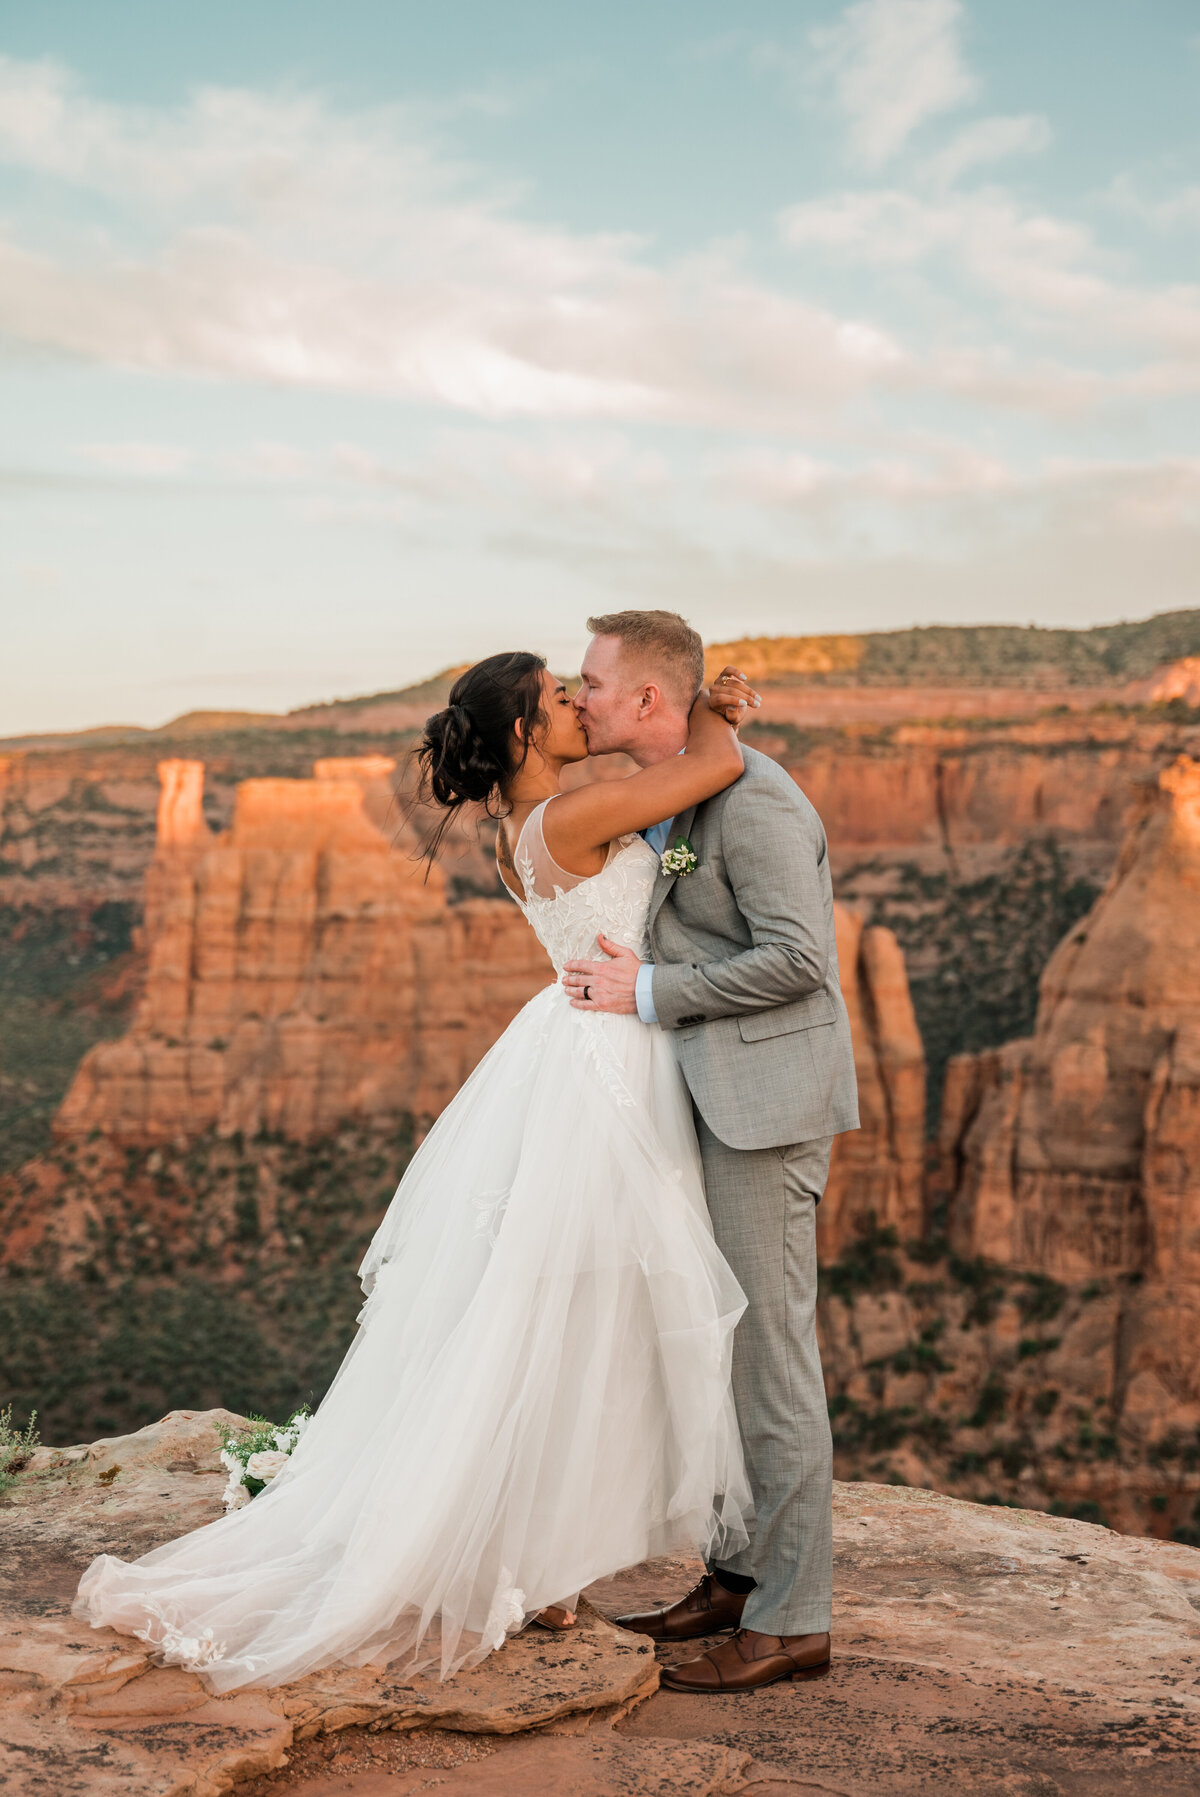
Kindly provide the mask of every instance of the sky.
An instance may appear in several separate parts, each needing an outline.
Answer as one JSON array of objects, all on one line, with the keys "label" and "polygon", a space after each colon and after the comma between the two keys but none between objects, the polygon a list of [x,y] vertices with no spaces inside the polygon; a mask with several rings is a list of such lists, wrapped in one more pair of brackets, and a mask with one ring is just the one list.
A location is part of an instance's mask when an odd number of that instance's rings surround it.
[{"label": "sky", "polygon": [[590,613],[638,605],[682,610],[709,639],[996,621],[1086,626],[1200,603],[1200,11],[1187,0],[905,0],[592,3],[218,0],[187,9],[151,0],[0,0],[0,736],[122,722],[155,725],[193,707],[271,710],[397,686],[501,648],[538,648],[563,672],[578,664]]}]

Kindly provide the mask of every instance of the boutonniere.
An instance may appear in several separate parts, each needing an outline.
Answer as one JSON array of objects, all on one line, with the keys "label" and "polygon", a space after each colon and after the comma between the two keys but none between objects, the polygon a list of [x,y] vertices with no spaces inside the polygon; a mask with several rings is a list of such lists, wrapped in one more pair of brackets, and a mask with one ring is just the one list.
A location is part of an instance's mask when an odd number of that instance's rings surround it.
[{"label": "boutonniere", "polygon": [[661,857],[661,870],[664,875],[675,875],[681,878],[689,874],[696,869],[698,862],[696,854],[687,838],[681,836],[676,839],[674,846],[665,850]]}]

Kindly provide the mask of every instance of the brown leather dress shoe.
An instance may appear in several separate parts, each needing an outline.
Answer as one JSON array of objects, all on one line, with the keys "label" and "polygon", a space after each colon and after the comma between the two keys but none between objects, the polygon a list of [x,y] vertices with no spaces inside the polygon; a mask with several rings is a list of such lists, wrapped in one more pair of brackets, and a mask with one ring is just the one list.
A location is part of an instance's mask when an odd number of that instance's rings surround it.
[{"label": "brown leather dress shoe", "polygon": [[711,1574],[706,1574],[686,1596],[668,1608],[617,1617],[616,1626],[645,1634],[656,1640],[681,1641],[698,1638],[738,1628],[747,1594],[736,1594],[725,1588]]},{"label": "brown leather dress shoe", "polygon": [[828,1633],[781,1637],[741,1628],[733,1637],[695,1659],[662,1670],[661,1683],[665,1688],[692,1693],[738,1692],[759,1688],[786,1678],[798,1682],[830,1673],[830,1637]]}]

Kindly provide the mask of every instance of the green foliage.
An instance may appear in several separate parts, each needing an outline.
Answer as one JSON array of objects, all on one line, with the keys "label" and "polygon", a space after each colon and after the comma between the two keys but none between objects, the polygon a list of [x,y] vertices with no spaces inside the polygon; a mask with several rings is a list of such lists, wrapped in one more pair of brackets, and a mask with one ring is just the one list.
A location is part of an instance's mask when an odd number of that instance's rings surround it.
[{"label": "green foliage", "polygon": [[995,684],[1104,684],[1147,677],[1162,662],[1200,653],[1200,609],[1167,613],[1145,620],[1081,630],[1010,626],[937,626],[866,635],[859,667],[842,678],[866,684],[953,683],[985,686]]},{"label": "green foliage", "polygon": [[13,1408],[11,1404],[0,1410],[0,1493],[6,1492],[15,1482],[16,1476],[39,1445],[39,1433],[36,1427],[36,1410],[31,1414],[23,1428],[18,1428],[13,1421]]},{"label": "green foliage", "polygon": [[1031,1323],[1052,1321],[1060,1312],[1066,1300],[1067,1289],[1048,1276],[1041,1274],[1026,1274],[1025,1279],[1025,1288],[1017,1294],[1018,1307],[1024,1319]]},{"label": "green foliage", "polygon": [[1006,1477],[1013,1481],[1017,1479],[1031,1457],[1031,1444],[1024,1440],[1007,1440],[999,1444],[997,1451],[1000,1466]]},{"label": "green foliage", "polygon": [[[411,1154],[414,1134],[409,1121],[387,1136],[350,1131],[308,1145],[268,1140],[243,1143],[208,1138],[164,1159],[164,1151],[130,1151],[123,1162],[126,1188],[148,1178],[172,1191],[178,1221],[169,1236],[156,1237],[120,1209],[121,1196],[106,1199],[92,1258],[72,1279],[11,1271],[0,1283],[0,1387],[22,1417],[37,1407],[50,1440],[75,1441],[136,1429],[174,1408],[227,1407],[244,1414],[290,1416],[303,1402],[318,1403],[350,1345],[363,1298],[355,1271]],[[273,1177],[277,1191],[272,1243],[249,1231],[245,1168]]]},{"label": "green foliage", "polygon": [[928,1127],[936,1128],[946,1064],[953,1055],[980,1050],[1028,1035],[1034,1026],[1039,979],[1052,951],[1095,901],[1099,888],[1089,880],[1074,876],[1055,838],[1029,838],[991,875],[960,883],[947,874],[927,874],[911,862],[901,869],[897,889],[876,904],[872,920],[895,931],[908,961],[912,999],[928,1059]]},{"label": "green foliage", "polygon": [[1152,1465],[1162,1465],[1173,1460],[1189,1471],[1200,1467],[1200,1430],[1189,1436],[1180,1436],[1179,1431],[1172,1430],[1150,1450],[1149,1458]]},{"label": "green foliage", "polygon": [[[948,1251],[948,1243],[944,1231],[937,1227],[931,1227],[930,1232],[924,1237],[909,1241],[905,1246],[906,1255],[910,1260],[922,1265],[934,1265],[946,1258]],[[938,1207],[944,1211],[945,1205]],[[919,1289],[914,1286],[912,1290]]]},{"label": "green foliage", "polygon": [[890,1409],[883,1407],[870,1409],[842,1393],[831,1401],[829,1411],[835,1448],[876,1453],[885,1452],[899,1445],[910,1432],[916,1413],[912,1406]]},{"label": "green foliage", "polygon": [[950,1277],[970,1294],[970,1302],[964,1315],[964,1326],[984,1325],[991,1320],[997,1304],[1004,1294],[1003,1276],[995,1266],[982,1257],[965,1260],[950,1255],[947,1264]]},{"label": "green foliage", "polygon": [[899,1374],[914,1372],[942,1372],[951,1370],[951,1363],[945,1360],[936,1346],[945,1328],[945,1319],[940,1317],[922,1330],[919,1339],[898,1350],[892,1358],[892,1368]]},{"label": "green foliage", "polygon": [[267,1481],[252,1477],[248,1470],[248,1464],[256,1454],[266,1451],[282,1451],[290,1455],[311,1413],[310,1406],[306,1404],[297,1409],[283,1424],[275,1424],[265,1417],[254,1414],[248,1418],[251,1427],[240,1430],[223,1427],[220,1434],[224,1460],[232,1479],[234,1472],[240,1472],[240,1482],[252,1498],[265,1488]]},{"label": "green foliage", "polygon": [[137,909],[132,903],[111,901],[82,909],[0,905],[0,1173],[19,1166],[48,1146],[50,1122],[84,1053],[97,1041],[121,1032],[130,1007],[130,995],[111,1000],[104,991],[104,976],[115,962],[129,953]]},{"label": "green foliage", "polygon": [[1060,1500],[1054,1501],[1049,1508],[1049,1515],[1068,1517],[1109,1527],[1107,1518],[1099,1503],[1090,1499],[1083,1499],[1069,1504]]},{"label": "green foliage", "polygon": [[1200,724],[1200,706],[1191,706],[1183,697],[1175,697],[1155,706],[1155,712],[1160,711],[1165,720],[1171,723],[1187,726]]},{"label": "green foliage", "polygon": [[855,1238],[837,1262],[822,1271],[822,1278],[828,1289],[847,1302],[858,1292],[896,1289],[902,1284],[903,1275],[896,1254],[899,1245],[896,1229],[891,1226],[879,1227],[872,1211],[859,1226]]},{"label": "green foliage", "polygon": [[996,1372],[990,1372],[981,1388],[975,1409],[968,1420],[968,1427],[985,1428],[1005,1413],[1008,1401],[1007,1392],[1002,1378]]},{"label": "green foliage", "polygon": [[[1192,1509],[1190,1525],[1184,1525],[1173,1531],[1173,1539],[1194,1546],[1200,1547],[1200,1498]],[[1160,1511],[1166,1509],[1166,1499],[1160,1505],[1157,1498],[1152,1500],[1152,1506]]]},{"label": "green foliage", "polygon": [[924,1413],[909,1405],[890,1407],[880,1405],[872,1408],[842,1392],[831,1399],[828,1407],[835,1449],[846,1452],[876,1454],[888,1452],[907,1438],[915,1438],[936,1451],[944,1448],[950,1431],[946,1420],[939,1415]]}]

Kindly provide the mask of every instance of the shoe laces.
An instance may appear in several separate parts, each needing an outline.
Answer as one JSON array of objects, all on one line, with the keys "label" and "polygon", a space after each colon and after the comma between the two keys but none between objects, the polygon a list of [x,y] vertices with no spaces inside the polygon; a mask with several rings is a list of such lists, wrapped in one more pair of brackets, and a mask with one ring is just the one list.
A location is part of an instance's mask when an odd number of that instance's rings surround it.
[{"label": "shoe laces", "polygon": [[705,1574],[697,1583],[687,1595],[684,1601],[687,1609],[693,1611],[698,1612],[711,1607],[713,1578],[711,1574]]}]

